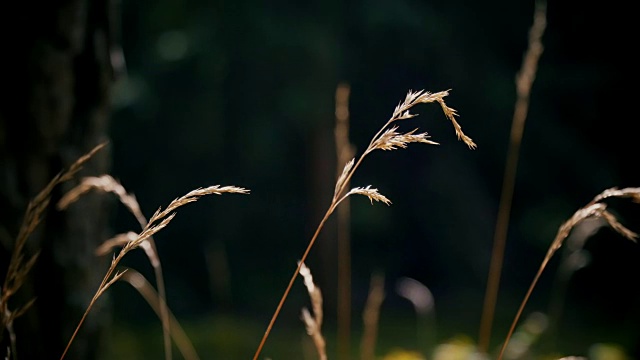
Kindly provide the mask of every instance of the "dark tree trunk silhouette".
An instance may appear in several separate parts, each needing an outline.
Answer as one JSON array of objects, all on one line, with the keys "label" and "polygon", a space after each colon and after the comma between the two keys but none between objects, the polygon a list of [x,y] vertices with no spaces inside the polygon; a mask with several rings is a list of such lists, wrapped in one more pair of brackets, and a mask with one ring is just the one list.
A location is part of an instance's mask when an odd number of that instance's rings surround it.
[{"label": "dark tree trunk silhouette", "polygon": [[[0,29],[4,40],[0,66],[4,74],[2,84],[4,91],[0,98],[0,236],[2,243],[0,250],[0,274],[3,279],[16,235],[28,203],[54,176],[96,145],[107,140],[110,85],[113,79],[113,4],[106,0],[68,0],[35,3],[13,2],[4,9]],[[93,255],[95,247],[106,235],[109,206],[105,198],[89,195],[65,211],[55,210],[55,203],[62,193],[77,184],[75,179],[55,189],[50,206],[42,222],[27,244],[27,256],[40,250],[40,256],[21,291],[12,298],[14,308],[36,297],[35,305],[14,322],[18,359],[58,359],[104,275],[105,263]],[[100,301],[83,326],[65,359],[95,359],[100,353],[100,343],[107,320],[104,301]],[[108,148],[101,151],[85,165],[78,177],[106,173],[109,168]],[[0,352],[4,358],[6,346],[3,342]]]}]

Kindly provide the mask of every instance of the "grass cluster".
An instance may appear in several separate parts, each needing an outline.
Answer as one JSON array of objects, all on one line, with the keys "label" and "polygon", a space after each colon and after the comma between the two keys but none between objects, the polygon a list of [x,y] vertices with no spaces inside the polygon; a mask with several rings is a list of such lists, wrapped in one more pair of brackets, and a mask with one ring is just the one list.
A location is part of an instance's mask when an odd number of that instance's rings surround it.
[{"label": "grass cluster", "polygon": [[[453,127],[456,137],[471,149],[477,148],[475,142],[464,133],[456,118],[457,112],[444,101],[450,92],[409,91],[361,154],[356,156],[348,136],[348,86],[340,85],[336,94],[336,149],[338,168],[333,194],[329,206],[299,259],[295,269],[256,348],[253,359],[260,359],[263,349],[297,278],[301,277],[308,292],[311,306],[300,309],[300,318],[318,359],[329,360],[327,341],[322,329],[324,317],[322,292],[314,282],[312,273],[305,263],[328,219],[335,213],[338,218],[340,290],[337,339],[338,358],[346,359],[350,341],[350,305],[349,200],[353,195],[365,196],[371,203],[391,205],[392,201],[372,185],[350,186],[352,178],[365,159],[374,152],[403,149],[414,143],[437,145],[428,134],[417,129],[402,130],[403,125],[415,117],[414,108],[421,104],[437,104]],[[516,81],[518,99],[515,107],[510,147],[508,154],[484,306],[477,343],[460,341],[442,344],[432,343],[425,351],[400,351],[387,354],[384,360],[484,358],[517,359],[532,356],[531,347],[544,328],[544,320],[535,313],[520,322],[527,302],[549,262],[576,226],[587,219],[599,219],[623,237],[636,242],[638,235],[621,223],[609,209],[609,199],[622,198],[640,204],[640,188],[606,189],[580,208],[561,225],[527,291],[498,350],[489,351],[489,344],[504,251],[520,143],[529,102],[529,96],[542,50],[541,39],[545,25],[545,7],[539,6],[530,33],[530,44]],[[114,195],[139,223],[140,229],[119,234],[103,242],[96,250],[96,256],[113,256],[104,275],[60,358],[64,359],[87,315],[103,294],[119,280],[130,284],[151,306],[161,320],[165,359],[172,359],[172,341],[185,359],[200,359],[195,347],[167,305],[163,271],[153,236],[170,224],[181,207],[208,195],[248,194],[249,190],[241,187],[216,185],[195,189],[171,201],[165,208],[161,207],[147,219],[134,196],[109,174],[82,178],[78,185],[65,194],[56,205],[61,212],[91,191]],[[35,300],[11,307],[11,298],[26,283],[30,271],[37,260],[37,255],[26,256],[25,244],[38,225],[45,210],[50,204],[52,190],[58,185],[73,178],[85,162],[106,145],[101,143],[54,178],[29,204],[21,227],[14,240],[14,247],[0,294],[1,337],[8,336],[11,345],[6,352],[5,359],[16,359],[15,344],[28,339],[17,339],[13,327],[14,322],[29,309]],[[374,274],[365,306],[362,310],[363,326],[360,345],[360,359],[367,360],[379,359],[376,349],[381,308],[385,298],[385,279],[383,274]],[[397,292],[412,302],[418,314],[426,318],[433,309],[433,298],[427,287],[408,277],[398,283]],[[143,250],[154,270],[155,286],[135,270],[121,267],[120,262],[129,252],[139,248]]]}]

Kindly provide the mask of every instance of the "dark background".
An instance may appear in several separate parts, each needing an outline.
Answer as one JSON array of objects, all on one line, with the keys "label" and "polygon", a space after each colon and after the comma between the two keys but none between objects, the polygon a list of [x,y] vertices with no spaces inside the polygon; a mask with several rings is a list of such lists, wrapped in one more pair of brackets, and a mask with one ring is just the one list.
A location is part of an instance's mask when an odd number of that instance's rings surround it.
[{"label": "dark background", "polygon": [[[121,41],[127,70],[114,87],[111,126],[112,172],[138,199],[146,216],[193,188],[217,184],[251,188],[250,196],[228,195],[206,198],[179,210],[174,222],[155,237],[166,276],[169,305],[204,354],[226,354],[223,349],[238,346],[244,358],[252,354],[306,245],[328,205],[335,180],[334,91],[339,82],[350,83],[351,139],[359,155],[408,90],[452,91],[445,101],[459,112],[464,131],[479,145],[473,152],[456,140],[453,130],[437,105],[419,105],[415,110],[420,116],[401,125],[427,131],[441,146],[413,145],[405,150],[372,153],[356,173],[352,186],[373,185],[394,202],[390,208],[358,197],[352,199],[353,325],[357,332],[371,273],[384,271],[388,288],[381,321],[380,354],[394,346],[415,347],[413,340],[399,334],[413,331],[411,305],[394,293],[394,282],[401,276],[413,277],[429,287],[435,296],[438,340],[443,341],[457,335],[477,337],[515,98],[514,79],[525,51],[534,8],[533,1],[309,1],[161,1],[151,2],[122,1]],[[492,345],[498,345],[560,224],[605,188],[638,186],[634,105],[637,79],[633,10],[625,2],[588,3],[567,1],[548,3],[548,22],[522,145]],[[574,274],[569,283],[556,351],[584,356],[593,343],[618,343],[632,353],[640,336],[640,292],[636,282],[640,273],[640,248],[605,228],[587,242],[592,263]],[[161,351],[158,319],[129,287],[120,285],[111,289],[117,323],[123,333],[153,329],[146,351]],[[324,236],[310,254],[309,265],[326,297],[328,347],[335,347],[336,246],[334,236]],[[275,343],[290,333],[305,336],[298,310],[309,301],[299,281],[285,306],[263,355],[278,358]],[[548,310],[558,263],[557,257],[545,272],[525,312]],[[137,229],[135,219],[114,203],[113,233]],[[638,210],[621,202],[611,206],[624,224],[637,231]],[[124,262],[152,279],[152,272],[141,251]],[[142,347],[120,343],[127,352]],[[289,350],[298,352],[297,340]]]}]

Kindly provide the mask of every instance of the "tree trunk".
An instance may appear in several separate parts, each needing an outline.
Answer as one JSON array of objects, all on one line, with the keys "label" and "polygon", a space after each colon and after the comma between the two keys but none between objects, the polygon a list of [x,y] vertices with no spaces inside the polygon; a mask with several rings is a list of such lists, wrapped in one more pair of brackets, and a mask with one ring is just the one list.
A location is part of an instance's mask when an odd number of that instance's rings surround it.
[{"label": "tree trunk", "polygon": [[[109,91],[113,73],[110,58],[111,29],[109,0],[64,0],[38,3],[14,2],[5,9],[0,30],[4,40],[0,65],[4,73],[2,84],[5,90],[0,100],[0,235],[2,239],[0,275],[4,278],[9,257],[28,202],[58,173],[107,137]],[[27,257],[40,250],[40,256],[21,292],[12,298],[12,308],[23,304],[36,297],[35,305],[14,322],[18,359],[54,359],[60,356],[101,280],[105,270],[104,263],[94,256],[93,251],[106,234],[108,210],[105,198],[90,195],[62,213],[53,206],[62,193],[78,182],[74,180],[56,188],[50,205],[39,227],[27,242]],[[100,353],[99,345],[106,318],[100,301],[89,316],[75,340],[65,359],[95,359]],[[103,149],[86,164],[79,176],[106,173],[109,167],[109,154]]]}]

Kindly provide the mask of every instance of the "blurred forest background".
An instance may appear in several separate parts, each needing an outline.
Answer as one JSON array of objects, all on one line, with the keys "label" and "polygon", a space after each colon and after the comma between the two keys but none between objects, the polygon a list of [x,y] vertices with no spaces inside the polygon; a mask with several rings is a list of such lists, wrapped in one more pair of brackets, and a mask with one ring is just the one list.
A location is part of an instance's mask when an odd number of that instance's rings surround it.
[{"label": "blurred forest background", "polygon": [[[196,187],[220,184],[250,188],[251,195],[207,198],[179,210],[176,219],[155,237],[164,270],[169,304],[204,359],[243,359],[253,354],[302,252],[330,202],[335,181],[334,95],[340,81],[350,84],[350,136],[358,156],[409,90],[451,91],[446,104],[458,110],[460,125],[479,147],[472,151],[459,141],[437,105],[419,105],[414,111],[421,115],[402,125],[408,130],[416,127],[429,133],[440,146],[416,145],[396,152],[377,152],[368,157],[353,179],[352,186],[372,185],[394,202],[390,207],[360,198],[351,199],[353,348],[357,354],[362,310],[372,273],[384,273],[388,289],[381,315],[378,351],[381,355],[396,347],[417,348],[416,319],[411,304],[394,292],[395,281],[406,276],[425,284],[435,297],[435,335],[440,342],[460,335],[476,341],[482,308],[515,98],[515,78],[525,52],[534,9],[534,1],[429,1],[425,0],[313,1],[121,1],[117,5],[117,36],[126,66],[113,78],[108,126],[110,173],[135,195],[148,218],[157,208]],[[607,187],[638,186],[636,135],[630,128],[637,118],[631,105],[636,101],[637,64],[629,49],[635,42],[630,6],[621,2],[595,5],[572,1],[548,3],[548,24],[523,139],[492,345],[499,345],[560,224]],[[553,350],[566,355],[586,355],[593,343],[614,343],[640,357],[640,248],[604,227],[586,243],[592,260],[568,282],[563,315]],[[113,325],[105,346],[111,358],[146,359],[162,357],[161,325],[154,313],[132,288],[118,283],[104,300],[112,306]],[[330,357],[335,357],[337,258],[334,221],[330,223],[307,262],[325,297],[325,329]],[[301,280],[297,280],[262,354],[275,359],[301,358],[305,334],[299,313],[309,300]],[[553,259],[524,313],[548,310],[559,262]],[[133,217],[112,198],[108,235],[140,228]],[[126,257],[123,265],[135,268],[152,281],[153,271],[141,250]],[[638,209],[621,205],[613,209],[632,230],[640,230]]]}]

